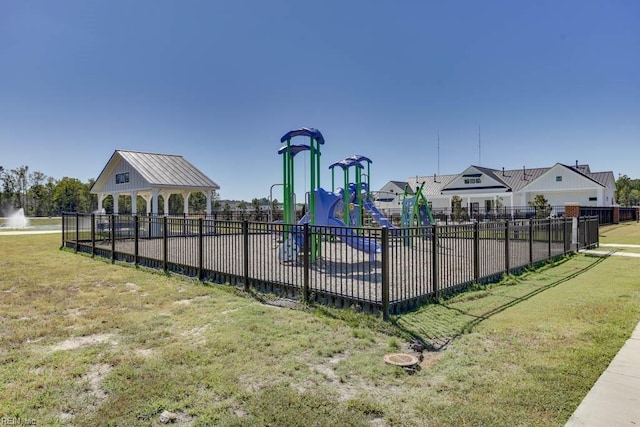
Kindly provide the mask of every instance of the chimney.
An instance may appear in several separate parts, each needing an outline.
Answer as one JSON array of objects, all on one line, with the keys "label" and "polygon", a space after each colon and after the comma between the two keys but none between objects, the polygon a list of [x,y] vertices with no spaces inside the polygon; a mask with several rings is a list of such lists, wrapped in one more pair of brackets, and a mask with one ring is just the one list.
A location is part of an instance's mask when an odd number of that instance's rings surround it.
[{"label": "chimney", "polygon": [[506,168],[502,167],[502,174],[503,178],[505,176],[504,169]]},{"label": "chimney", "polygon": [[578,159],[577,161],[576,159],[575,164],[576,169],[578,169]]},{"label": "chimney", "polygon": [[527,177],[526,170],[525,166],[523,166],[523,180],[527,180]]}]

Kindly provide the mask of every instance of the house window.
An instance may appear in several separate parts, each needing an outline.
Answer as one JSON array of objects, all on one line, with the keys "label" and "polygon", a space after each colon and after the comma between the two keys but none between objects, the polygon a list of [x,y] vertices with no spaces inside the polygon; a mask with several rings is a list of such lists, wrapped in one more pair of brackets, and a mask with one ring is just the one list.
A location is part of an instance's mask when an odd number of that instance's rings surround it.
[{"label": "house window", "polygon": [[130,182],[129,181],[129,172],[124,172],[126,173],[122,173],[116,174],[115,178],[116,180],[116,184],[121,184]]},{"label": "house window", "polygon": [[589,197],[589,201],[597,201],[597,197]]},{"label": "house window", "polygon": [[465,184],[477,184],[481,183],[481,179],[479,178],[465,178],[464,181]]},{"label": "house window", "polygon": [[562,180],[562,176],[556,176],[556,182],[561,182]]}]

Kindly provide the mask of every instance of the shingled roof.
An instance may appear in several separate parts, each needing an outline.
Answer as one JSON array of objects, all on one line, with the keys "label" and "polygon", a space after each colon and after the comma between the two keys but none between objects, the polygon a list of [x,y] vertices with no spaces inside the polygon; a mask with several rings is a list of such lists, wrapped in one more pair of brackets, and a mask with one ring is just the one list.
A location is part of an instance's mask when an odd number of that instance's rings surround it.
[{"label": "shingled roof", "polygon": [[[486,175],[505,185],[511,192],[517,192],[550,170],[553,167],[535,168],[528,168],[505,170],[499,170],[477,166],[471,166]],[[441,175],[421,176],[409,178],[409,183],[413,188],[425,181],[424,192],[432,195],[441,194],[444,188],[461,175],[459,174],[453,174],[451,175]],[[589,165],[584,165],[570,166],[558,163],[559,165],[581,175],[604,187],[611,187],[615,185],[612,181],[613,176],[612,172],[601,172],[591,173]]]}]

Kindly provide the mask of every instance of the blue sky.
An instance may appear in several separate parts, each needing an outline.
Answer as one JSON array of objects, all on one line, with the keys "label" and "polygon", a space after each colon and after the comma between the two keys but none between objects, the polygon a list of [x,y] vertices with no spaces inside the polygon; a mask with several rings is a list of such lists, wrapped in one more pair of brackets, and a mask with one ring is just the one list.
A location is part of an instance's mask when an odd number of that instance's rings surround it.
[{"label": "blue sky", "polygon": [[[319,128],[327,140],[322,150],[323,187],[330,188],[329,164],[356,153],[372,158],[372,188],[417,175],[446,174],[458,173],[472,164],[495,168],[545,167],[557,163],[589,163],[593,171],[610,171],[640,179],[640,4],[637,0],[575,1],[269,1],[65,0],[47,1],[1,0],[0,9],[0,164],[8,169],[24,165],[58,179],[67,176],[86,181],[97,176],[116,148],[182,155],[221,185],[221,198],[249,200],[268,196],[270,186],[283,181],[278,139],[289,130],[304,126]],[[308,185],[306,161],[297,161],[297,189]],[[478,145],[478,126],[481,130],[481,150]]]}]

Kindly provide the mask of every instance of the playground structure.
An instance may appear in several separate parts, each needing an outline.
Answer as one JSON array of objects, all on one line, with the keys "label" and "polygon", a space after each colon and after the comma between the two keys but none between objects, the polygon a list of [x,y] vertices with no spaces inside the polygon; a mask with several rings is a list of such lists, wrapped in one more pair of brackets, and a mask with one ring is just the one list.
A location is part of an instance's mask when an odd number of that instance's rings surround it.
[{"label": "playground structure", "polygon": [[[279,253],[279,260],[284,261],[294,261],[304,246],[302,228],[303,224],[338,227],[347,227],[351,222],[348,211],[350,196],[349,190],[343,191],[345,199],[346,224],[335,215],[341,201],[341,197],[320,187],[320,145],[324,144],[324,138],[319,130],[311,128],[302,128],[285,133],[281,138],[281,142],[287,142],[277,152],[283,156],[283,182],[284,218],[282,228],[282,243]],[[295,173],[294,162],[296,154],[305,151],[310,151],[310,172],[309,205],[308,210],[302,219],[296,224],[295,219]],[[342,241],[348,245],[367,253],[374,258],[376,253],[381,251],[379,245],[367,238],[359,236],[354,230],[344,229],[338,234]],[[312,232],[308,246],[312,262],[315,262],[317,257],[321,250],[321,241],[316,234]],[[309,144],[292,144],[290,139],[301,136],[309,138]],[[357,188],[361,188],[360,174],[357,174]]]},{"label": "playground structure", "polygon": [[[431,224],[435,224],[433,215],[428,202],[422,191],[425,184],[424,181],[416,191],[413,196],[410,197],[408,185],[404,190],[402,205],[402,226],[405,228],[412,227],[416,227],[422,231],[422,237],[426,238],[430,237],[428,228]],[[403,241],[406,247],[413,245],[413,237],[406,235]]]},{"label": "playground structure", "polygon": [[[343,198],[345,224],[358,227],[362,225],[363,201],[369,198],[370,166],[373,160],[361,155],[354,155],[337,162],[329,166],[332,173],[332,192],[335,192],[335,167],[339,167],[343,170],[344,180],[344,184],[342,188]],[[367,162],[367,181],[365,184],[362,180],[364,166],[362,164],[363,160]],[[355,183],[350,183],[349,172],[351,167],[355,167]],[[367,189],[364,198],[362,194],[363,189]]]},{"label": "playground structure", "polygon": [[[302,250],[309,250],[311,262],[315,262],[321,251],[321,241],[315,233],[309,234],[308,248],[304,248],[304,243],[301,225],[341,227],[340,231],[334,233],[344,243],[368,254],[373,260],[381,250],[378,244],[359,235],[357,231],[348,227],[360,228],[363,224],[363,214],[367,211],[380,227],[395,228],[393,224],[379,211],[370,197],[371,159],[362,155],[353,155],[330,165],[331,175],[331,193],[320,186],[320,146],[326,142],[320,131],[314,128],[301,128],[287,132],[279,140],[285,144],[277,152],[283,156],[283,206],[282,241],[279,252],[279,261],[295,261]],[[423,183],[412,198],[406,188],[403,203],[402,227],[427,227],[435,222],[427,201],[422,193]],[[295,158],[297,154],[306,151],[310,151],[310,178],[308,210],[301,220],[296,223],[295,210],[296,201],[295,186]],[[336,166],[343,170],[343,188],[335,188],[335,170]],[[309,137],[309,144],[292,144],[291,140],[296,137]],[[413,239],[408,236],[404,241],[407,246],[412,245]],[[355,182],[351,182],[350,171],[353,167]],[[367,166],[367,173],[363,173],[365,161]],[[429,237],[425,231],[424,236]]]}]

